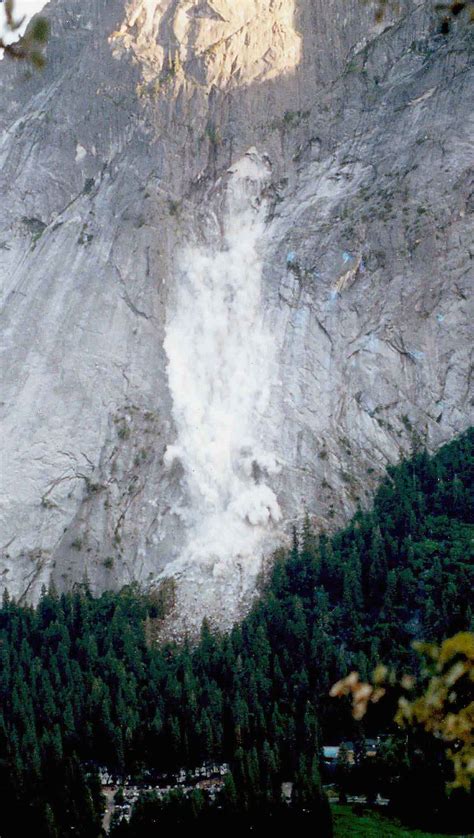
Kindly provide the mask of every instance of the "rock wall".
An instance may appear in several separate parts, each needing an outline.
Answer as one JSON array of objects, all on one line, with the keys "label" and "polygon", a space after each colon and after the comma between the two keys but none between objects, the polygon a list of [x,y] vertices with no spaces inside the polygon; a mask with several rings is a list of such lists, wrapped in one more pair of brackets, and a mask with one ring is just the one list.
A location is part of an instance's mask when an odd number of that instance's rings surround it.
[{"label": "rock wall", "polygon": [[[281,523],[272,523],[260,545],[265,553],[285,537],[289,526],[307,510],[318,528],[338,526],[361,504],[366,506],[385,468],[423,443],[433,450],[471,422],[469,285],[472,278],[472,28],[460,20],[448,37],[438,35],[438,21],[429,2],[405,2],[398,14],[375,25],[373,8],[356,0],[207,0],[52,0],[44,10],[53,24],[45,72],[30,74],[6,61],[0,62],[0,275],[2,286],[2,447],[0,584],[19,597],[34,598],[51,578],[61,589],[87,578],[96,592],[135,581],[156,586],[182,556],[189,530],[183,512],[189,487],[183,463],[166,464],[166,450],[178,440],[164,345],[180,273],[181,255],[187,246],[223,248],[218,186],[228,169],[253,146],[271,168],[259,252],[262,262],[261,317],[273,337],[278,369],[258,428],[264,444],[281,466],[266,478],[282,513]],[[213,567],[180,561],[175,618],[180,625],[197,626],[205,612],[226,626],[246,608],[254,590],[261,556],[253,563],[232,556],[225,573],[216,575]]]}]

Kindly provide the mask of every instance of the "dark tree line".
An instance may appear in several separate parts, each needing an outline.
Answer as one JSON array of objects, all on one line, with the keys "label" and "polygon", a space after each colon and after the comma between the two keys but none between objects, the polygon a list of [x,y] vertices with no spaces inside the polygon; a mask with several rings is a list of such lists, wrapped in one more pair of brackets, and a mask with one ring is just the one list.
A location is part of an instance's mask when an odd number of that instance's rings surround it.
[{"label": "dark tree line", "polygon": [[[94,599],[86,587],[59,596],[54,590],[44,591],[37,608],[18,605],[5,596],[0,614],[0,787],[3,793],[1,835],[5,838],[24,832],[39,836],[99,836],[103,805],[95,767],[104,764],[121,774],[147,777],[149,771],[170,771],[212,760],[229,761],[231,769],[217,809],[198,791],[190,799],[148,800],[137,806],[131,825],[117,828],[132,838],[150,834],[144,822],[169,824],[193,820],[223,823],[226,818],[251,826],[269,819],[312,818],[320,836],[331,835],[327,803],[321,784],[322,743],[354,740],[363,760],[364,736],[382,732],[393,734],[393,744],[376,770],[401,811],[413,790],[414,777],[420,791],[428,775],[440,790],[438,805],[446,806],[443,790],[448,768],[437,749],[428,757],[429,745],[417,740],[412,747],[392,729],[393,708],[389,701],[376,706],[366,725],[354,722],[347,704],[327,697],[332,684],[353,668],[364,677],[381,661],[413,670],[418,665],[410,644],[415,638],[438,639],[473,626],[474,565],[472,559],[473,431],[468,432],[430,457],[424,452],[388,471],[370,512],[358,512],[348,527],[333,536],[315,535],[307,521],[289,551],[277,554],[270,582],[248,617],[225,636],[215,632],[204,622],[198,645],[150,643],[150,627],[161,618],[156,600],[132,587]],[[289,809],[280,803],[282,781],[293,781],[293,804]],[[424,749],[423,772],[415,759],[420,747]],[[426,801],[433,810],[433,798],[426,789]]]}]

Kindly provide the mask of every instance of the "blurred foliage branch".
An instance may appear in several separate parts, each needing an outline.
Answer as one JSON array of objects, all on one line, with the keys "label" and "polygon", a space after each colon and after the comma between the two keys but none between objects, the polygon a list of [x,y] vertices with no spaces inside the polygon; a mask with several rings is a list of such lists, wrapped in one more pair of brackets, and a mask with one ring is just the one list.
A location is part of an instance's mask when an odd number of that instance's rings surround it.
[{"label": "blurred foliage branch", "polygon": [[398,688],[400,692],[395,720],[400,727],[420,727],[447,746],[446,754],[453,766],[454,778],[448,787],[469,789],[474,780],[474,633],[460,632],[437,645],[430,643],[413,643],[414,647],[421,657],[423,664],[423,690],[416,696],[417,682],[412,676],[404,675],[399,679],[394,671],[383,665],[378,666],[373,674],[371,682],[363,683],[355,670],[332,686],[330,693],[332,697],[352,696],[353,717],[358,721],[366,714],[369,703],[376,703],[385,695]]},{"label": "blurred foliage branch", "polygon": [[[43,48],[47,41],[49,36],[49,24],[45,17],[38,17],[33,20],[31,25],[23,36],[17,40],[11,43],[5,42],[5,39],[0,36],[0,49],[4,49],[4,54],[9,57],[15,59],[27,60],[35,67],[41,69],[45,63],[45,58],[43,52]],[[5,0],[4,4],[6,28],[7,33],[14,34],[18,32],[25,20],[25,16],[16,19],[14,7],[14,0]]]},{"label": "blurred foliage branch", "polygon": [[[453,20],[462,16],[467,16],[470,22],[474,22],[474,0],[453,0],[452,2],[440,3],[436,3],[434,7],[436,11],[441,17],[440,30],[442,34],[448,34]],[[387,10],[390,8],[396,12],[400,10],[400,3],[395,0],[377,0],[376,7],[375,18],[377,22],[382,21]],[[373,0],[364,0],[365,4]]]}]

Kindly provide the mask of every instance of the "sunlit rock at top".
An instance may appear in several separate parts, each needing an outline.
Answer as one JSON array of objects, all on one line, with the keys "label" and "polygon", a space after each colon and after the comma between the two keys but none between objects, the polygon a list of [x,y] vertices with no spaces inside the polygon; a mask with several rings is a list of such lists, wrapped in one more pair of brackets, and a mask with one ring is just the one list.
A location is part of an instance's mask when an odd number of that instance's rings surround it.
[{"label": "sunlit rock at top", "polygon": [[295,29],[295,0],[183,0],[178,4],[165,0],[132,0],[128,6],[125,21],[113,37],[115,44],[132,50],[142,65],[145,79],[151,80],[164,70],[177,75],[182,73],[186,79],[200,85],[221,87],[245,85],[255,81],[265,81],[292,70],[298,65],[301,55],[301,37]]}]

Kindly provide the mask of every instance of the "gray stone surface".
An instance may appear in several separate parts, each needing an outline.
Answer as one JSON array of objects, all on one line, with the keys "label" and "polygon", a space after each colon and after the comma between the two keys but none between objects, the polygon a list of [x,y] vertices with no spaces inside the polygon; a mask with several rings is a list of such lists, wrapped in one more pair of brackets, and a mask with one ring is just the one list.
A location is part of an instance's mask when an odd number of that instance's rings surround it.
[{"label": "gray stone surface", "polygon": [[[2,320],[2,448],[0,585],[19,597],[34,598],[51,578],[63,589],[87,576],[94,591],[135,581],[150,585],[180,553],[184,525],[175,511],[184,494],[181,466],[165,470],[162,455],[176,437],[163,346],[169,291],[176,279],[176,255],[190,237],[204,235],[214,182],[252,145],[271,159],[270,211],[264,238],[264,315],[276,338],[282,386],[275,387],[265,423],[267,441],[282,463],[281,474],[271,480],[285,519],[269,541],[276,544],[306,509],[319,528],[336,526],[369,501],[385,468],[422,443],[433,449],[465,428],[471,420],[469,293],[473,275],[472,30],[460,21],[447,38],[439,35],[431,2],[405,2],[399,15],[374,25],[373,9],[355,0],[244,0],[238,4],[225,0],[51,0],[45,11],[53,23],[45,71],[26,78],[25,67],[0,62],[0,265]],[[246,607],[252,592],[231,569],[227,581],[190,571],[178,580],[177,622],[198,623],[205,611],[225,626]]]}]

